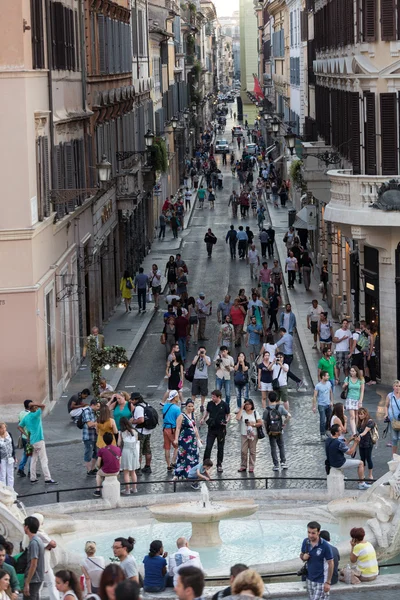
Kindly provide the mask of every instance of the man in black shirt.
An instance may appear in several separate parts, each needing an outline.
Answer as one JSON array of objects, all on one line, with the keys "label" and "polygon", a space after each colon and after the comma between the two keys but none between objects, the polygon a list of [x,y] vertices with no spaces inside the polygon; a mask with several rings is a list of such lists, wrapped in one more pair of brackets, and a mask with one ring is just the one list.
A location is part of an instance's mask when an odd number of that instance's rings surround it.
[{"label": "man in black shirt", "polygon": [[222,465],[224,453],[224,448],[226,433],[226,425],[230,419],[230,409],[228,404],[222,400],[222,395],[220,390],[214,390],[211,395],[211,400],[207,405],[206,411],[200,422],[200,426],[207,420],[208,429],[204,459],[209,459],[216,439],[217,441],[217,471],[222,473],[223,471]]},{"label": "man in black shirt", "polygon": [[237,563],[230,568],[230,586],[216,593],[212,598],[212,600],[221,600],[226,597],[232,595],[231,587],[233,583],[235,578],[242,572],[248,569],[248,565]]},{"label": "man in black shirt", "polygon": [[326,541],[331,545],[331,549],[333,554],[334,566],[333,572],[331,580],[331,585],[337,584],[339,576],[338,571],[338,567],[340,560],[340,555],[338,549],[330,543],[330,533],[326,530],[320,530],[320,537]]}]

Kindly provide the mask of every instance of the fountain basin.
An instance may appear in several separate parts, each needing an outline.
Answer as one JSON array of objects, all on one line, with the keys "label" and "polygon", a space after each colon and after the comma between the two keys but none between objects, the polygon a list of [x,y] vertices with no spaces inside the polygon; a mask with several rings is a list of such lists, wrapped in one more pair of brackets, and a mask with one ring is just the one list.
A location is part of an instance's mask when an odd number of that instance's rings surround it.
[{"label": "fountain basin", "polygon": [[256,512],[258,507],[252,499],[241,499],[239,504],[237,500],[230,500],[213,503],[208,503],[205,507],[201,501],[195,502],[188,502],[169,505],[148,506],[149,510],[157,521],[166,523],[173,522],[192,522],[192,535],[190,539],[191,546],[196,547],[220,546],[222,542],[219,531],[219,525],[221,520],[226,519],[231,519],[250,516]]}]

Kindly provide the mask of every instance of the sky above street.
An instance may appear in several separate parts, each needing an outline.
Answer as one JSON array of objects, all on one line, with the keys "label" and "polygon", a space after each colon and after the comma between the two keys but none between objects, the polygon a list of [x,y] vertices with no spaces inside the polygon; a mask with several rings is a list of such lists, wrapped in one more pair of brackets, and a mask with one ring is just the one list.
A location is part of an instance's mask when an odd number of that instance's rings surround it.
[{"label": "sky above street", "polygon": [[218,17],[225,16],[231,16],[234,11],[239,10],[239,0],[213,0],[216,7]]}]

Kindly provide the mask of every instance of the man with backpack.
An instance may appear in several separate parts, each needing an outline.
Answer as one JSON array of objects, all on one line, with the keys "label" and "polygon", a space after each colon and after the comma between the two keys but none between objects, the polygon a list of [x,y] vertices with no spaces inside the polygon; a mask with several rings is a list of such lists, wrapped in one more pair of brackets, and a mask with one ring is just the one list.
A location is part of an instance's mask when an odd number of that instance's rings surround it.
[{"label": "man with backpack", "polygon": [[[283,434],[283,417],[287,418],[287,419],[291,417],[290,413],[280,404],[277,393],[273,391],[268,393],[268,406],[265,410],[263,416],[266,432],[268,436],[270,445],[272,459],[274,464],[273,471],[277,471],[288,468],[286,462]],[[279,448],[280,463],[280,467],[279,469],[278,452]]]},{"label": "man with backpack", "polygon": [[86,406],[83,410],[76,423],[78,428],[82,430],[82,439],[84,446],[84,460],[87,471],[87,476],[95,476],[97,472],[95,465],[97,457],[97,448],[96,443],[97,439],[96,424],[96,413],[100,408],[100,402],[96,399],[91,399],[90,406]]},{"label": "man with backpack", "polygon": [[68,402],[67,409],[70,416],[74,421],[76,423],[84,408],[88,406],[84,401],[90,396],[90,391],[87,387],[80,392],[71,396]]},{"label": "man with backpack", "polygon": [[138,438],[140,442],[140,456],[139,458],[140,462],[143,455],[145,458],[145,465],[141,470],[142,473],[151,473],[151,461],[152,455],[150,442],[152,430],[158,425],[158,414],[156,410],[145,401],[140,393],[135,392],[131,394],[131,400],[135,407],[132,414],[132,423],[138,433]]},{"label": "man with backpack", "polygon": [[360,322],[355,322],[354,325],[355,329],[350,340],[349,358],[351,355],[351,365],[352,367],[356,366],[360,372],[360,376],[363,377],[364,367],[364,357],[365,353],[369,350],[370,342],[368,334],[364,328],[364,331],[361,327]]}]

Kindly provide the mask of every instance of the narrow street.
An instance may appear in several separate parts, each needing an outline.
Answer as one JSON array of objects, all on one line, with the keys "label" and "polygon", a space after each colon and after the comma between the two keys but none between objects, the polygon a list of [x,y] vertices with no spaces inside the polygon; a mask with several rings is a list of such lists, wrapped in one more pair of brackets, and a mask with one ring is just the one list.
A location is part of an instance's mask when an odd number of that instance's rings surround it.
[{"label": "narrow street", "polygon": [[[248,296],[252,285],[248,266],[245,261],[230,259],[229,248],[225,241],[226,233],[231,223],[249,225],[257,237],[258,228],[255,218],[232,220],[228,203],[232,188],[239,190],[239,181],[233,177],[229,166],[222,167],[222,156],[217,154],[217,160],[224,175],[224,188],[216,193],[215,210],[209,210],[206,202],[203,210],[195,207],[188,228],[182,233],[183,241],[181,253],[189,268],[189,294],[196,298],[202,290],[206,295],[206,301],[213,301],[213,314],[207,321],[207,353],[212,359],[217,347],[218,326],[216,314],[217,306],[227,292],[234,298],[240,288],[244,287]],[[282,473],[273,473],[268,440],[261,440],[258,445],[255,476],[298,477],[325,477],[323,444],[319,441],[318,428],[318,417],[311,412],[312,382],[300,344],[296,338],[293,371],[304,379],[306,385],[299,393],[293,389],[290,395],[290,410],[293,417],[285,429],[286,452],[289,469]],[[138,391],[158,409],[167,383],[165,379],[165,348],[160,343],[160,336],[163,326],[163,311],[160,310],[153,318],[118,386],[120,390]],[[66,446],[52,446],[49,450],[49,460],[53,475],[59,482],[59,489],[94,486],[94,481],[86,477],[83,461],[83,447],[81,443],[72,443]],[[232,414],[225,446],[224,473],[217,478],[237,478],[240,459],[240,437],[239,428]],[[147,482],[172,479],[171,475],[167,474],[162,445],[162,429],[159,425],[152,435],[152,474],[140,477]],[[384,472],[390,451],[381,440],[378,445],[379,455],[374,458],[376,465],[374,473],[377,478]],[[277,238],[282,238],[287,227],[287,210],[279,209],[273,216]],[[203,236],[209,226],[218,238],[211,260],[207,256]],[[42,491],[37,488],[33,489],[28,480],[17,479],[16,488],[19,493],[26,494]],[[170,252],[157,251],[151,258],[163,272]],[[70,492],[62,498],[70,500],[92,496],[89,492]],[[234,120],[227,119],[227,132],[219,137],[231,140],[230,131]],[[260,392],[252,390],[251,395],[257,406],[261,410]],[[371,394],[370,408],[366,397],[366,404],[374,415],[377,403]],[[190,397],[190,387],[185,381],[183,391],[184,398]],[[214,388],[214,367],[209,382],[209,394]],[[26,498],[26,505],[37,503],[38,498]],[[196,349],[193,345],[188,356],[189,361],[194,355]],[[206,438],[206,425],[201,428],[201,437]],[[56,497],[51,493],[45,500],[52,502]],[[232,412],[235,407],[235,396],[231,400]],[[200,416],[199,401],[195,413]],[[237,145],[235,141],[235,155],[239,156]]]}]

